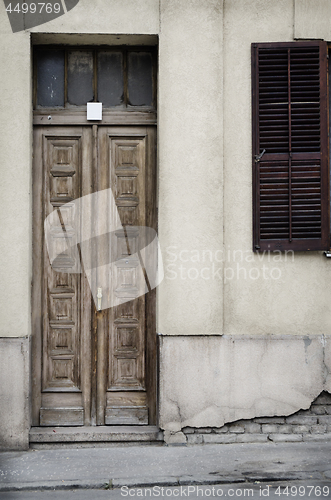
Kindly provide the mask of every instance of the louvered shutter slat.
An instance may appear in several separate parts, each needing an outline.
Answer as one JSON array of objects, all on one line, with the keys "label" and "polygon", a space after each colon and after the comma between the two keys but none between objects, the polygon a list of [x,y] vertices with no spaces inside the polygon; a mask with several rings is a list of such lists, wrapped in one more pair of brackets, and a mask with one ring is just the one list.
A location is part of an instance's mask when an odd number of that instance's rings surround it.
[{"label": "louvered shutter slat", "polygon": [[[252,44],[252,92],[253,116],[253,250],[323,250],[329,248],[329,188],[327,135],[327,97],[326,60],[327,46],[325,42],[292,42],[294,43],[262,44]],[[261,160],[257,157],[265,150]]]}]

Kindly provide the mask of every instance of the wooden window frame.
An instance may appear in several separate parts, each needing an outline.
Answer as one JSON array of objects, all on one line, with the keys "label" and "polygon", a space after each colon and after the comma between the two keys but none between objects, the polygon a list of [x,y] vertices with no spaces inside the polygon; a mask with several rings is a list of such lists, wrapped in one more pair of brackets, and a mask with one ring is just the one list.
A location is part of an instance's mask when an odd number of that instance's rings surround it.
[{"label": "wooden window frame", "polygon": [[[93,101],[98,102],[97,91],[98,93],[97,56],[98,52],[108,51],[111,52],[121,52],[123,55],[124,100],[122,104],[104,109],[120,112],[134,112],[145,111],[154,112],[157,107],[157,47],[153,46],[146,46],[140,45],[130,46],[88,45],[55,45],[38,45],[34,47],[33,54],[33,106],[34,112],[61,111],[67,110],[71,112],[86,110],[86,105],[78,106],[69,104],[67,100],[67,86],[68,52],[73,50],[82,51],[93,51]],[[37,105],[37,53],[46,50],[64,50],[65,62],[64,103],[64,107],[42,107]],[[151,54],[152,58],[152,72],[153,94],[153,102],[151,106],[138,106],[130,105],[128,100],[127,63],[129,52],[147,52]]]},{"label": "wooden window frame", "polygon": [[[329,157],[328,120],[328,91],[327,78],[328,68],[327,53],[328,47],[326,42],[317,41],[307,42],[296,42],[264,43],[252,43],[252,122],[253,128],[252,133],[253,195],[253,251],[258,252],[279,250],[310,251],[327,250],[330,246],[330,222]],[[280,153],[270,153],[266,151],[262,160],[259,139],[259,90],[262,86],[259,81],[258,54],[260,49],[288,49],[288,103],[289,111],[288,115],[289,153],[283,156],[289,165],[288,182],[288,212],[289,238],[277,238],[261,237],[260,211],[261,203],[260,195],[261,191],[260,186],[260,166],[262,162],[280,161]],[[291,107],[291,94],[292,90],[290,72],[292,71],[290,55],[291,49],[319,47],[319,79],[320,145],[320,152],[309,155],[307,152],[301,154],[297,152],[293,153],[291,147],[291,120],[292,116]],[[320,237],[294,238],[291,227],[292,221],[292,194],[296,186],[292,189],[291,160],[295,156],[299,162],[307,161],[310,157],[311,162],[318,161],[320,166],[320,205],[321,209],[320,222],[321,226]],[[272,221],[267,223],[269,227],[265,234],[279,231]],[[309,223],[306,228],[301,230],[302,234],[306,230],[306,234],[309,235]],[[274,186],[274,192],[273,196],[277,196],[277,186]],[[265,220],[271,217],[267,214]],[[281,225],[287,223],[277,223]]]}]

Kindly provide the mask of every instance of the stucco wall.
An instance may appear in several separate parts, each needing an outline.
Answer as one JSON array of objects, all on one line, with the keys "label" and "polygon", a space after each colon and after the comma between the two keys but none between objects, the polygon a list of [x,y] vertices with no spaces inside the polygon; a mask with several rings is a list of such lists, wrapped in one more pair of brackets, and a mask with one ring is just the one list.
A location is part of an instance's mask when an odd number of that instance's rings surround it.
[{"label": "stucco wall", "polygon": [[30,369],[29,356],[29,340],[26,336],[25,338],[10,338],[0,339],[0,378],[1,382],[0,395],[0,450],[9,449],[27,449],[29,446],[29,440],[28,435],[30,424],[29,397],[29,373]]},{"label": "stucco wall", "polygon": [[287,335],[263,337],[259,335],[250,337],[237,335],[232,337],[227,336],[199,337],[191,338],[189,343],[185,337],[162,337],[161,366],[162,373],[161,390],[161,427],[174,434],[186,426],[195,427],[221,427],[224,423],[261,416],[289,415],[300,409],[307,409],[315,398],[324,390],[331,392],[331,336],[323,336],[313,338]]},{"label": "stucco wall", "polygon": [[31,206],[30,201],[31,179],[31,128],[31,81],[30,42],[28,34],[22,33],[12,34],[2,1],[0,5],[0,64],[2,68],[0,82],[1,108],[0,117],[0,149],[1,153],[0,164],[1,171],[0,182],[0,225],[1,229],[0,248],[1,257],[0,262],[0,319],[0,336],[27,336],[30,332],[30,291],[31,269]]},{"label": "stucco wall", "polygon": [[222,334],[222,279],[204,279],[200,271],[207,266],[199,257],[206,248],[213,254],[223,246],[223,202],[222,91],[222,3],[218,0],[199,1],[166,0],[161,2],[161,23],[159,59],[159,128],[159,233],[165,268],[165,279],[159,289],[158,314],[158,331],[165,335],[213,333]]},{"label": "stucco wall", "polygon": [[[331,265],[321,252],[314,252],[287,254],[254,255],[252,251],[252,207],[251,142],[251,111],[250,46],[252,42],[283,41],[293,41],[294,19],[293,2],[288,0],[270,0],[258,1],[233,0],[225,2],[224,23],[224,121],[227,125],[224,129],[224,242],[226,251],[224,297],[224,333],[233,335],[240,334],[291,334],[295,335],[328,334],[331,322],[331,311],[329,305],[331,290]],[[321,19],[327,10],[320,9],[319,18]],[[308,20],[308,11],[304,17]]]},{"label": "stucco wall", "polygon": [[295,17],[294,22],[294,35],[295,39],[323,39],[331,42],[331,27],[330,23],[331,9],[331,3],[327,0],[294,0],[294,13]]},{"label": "stucco wall", "polygon": [[[78,6],[63,17],[30,30],[34,32],[117,33],[160,33],[159,71],[159,230],[166,272],[166,277],[159,290],[158,311],[158,331],[163,334],[254,334],[258,333],[321,334],[326,332],[331,319],[327,303],[331,284],[328,261],[319,253],[295,254],[294,258],[277,255],[258,257],[251,252],[252,227],[251,218],[251,174],[250,45],[252,41],[292,41],[296,25],[305,33],[304,21],[307,3],[298,1],[294,10],[292,1],[225,1],[223,14],[223,2],[212,0],[207,2],[171,0],[160,3],[154,0],[140,0],[130,16],[125,2],[95,3],[81,0]],[[19,336],[29,334],[30,314],[31,225],[30,195],[31,161],[31,113],[30,44],[28,32],[12,34],[4,9],[1,5],[2,65],[6,70],[6,78],[0,82],[3,100],[1,128],[2,154],[2,256],[2,298],[0,305],[2,312],[1,335]],[[224,145],[224,191],[223,186],[223,141]]]},{"label": "stucco wall", "polygon": [[80,0],[77,6],[63,16],[40,26],[31,29],[31,32],[40,33],[91,33],[106,34],[110,33],[115,34],[119,33],[132,34],[154,34],[159,32],[159,4],[158,0],[136,0],[133,2],[130,0]]},{"label": "stucco wall", "polygon": [[[192,245],[186,253],[186,246],[169,237],[168,250],[165,259],[179,275],[179,266],[195,268],[201,274],[202,266],[208,290],[205,294],[202,280],[179,279],[169,290],[181,290],[182,297],[193,287],[203,303],[214,298],[210,284],[224,280],[223,297],[216,295],[224,307],[224,323],[219,322],[217,333],[224,333],[224,337],[163,337],[161,353],[161,425],[165,429],[167,442],[182,442],[178,430],[186,426],[199,427],[221,426],[225,422],[257,416],[288,415],[308,406],[322,390],[331,390],[329,372],[330,342],[329,331],[331,320],[329,304],[330,292],[330,263],[321,252],[255,255],[252,250],[251,109],[251,86],[250,51],[252,42],[289,41],[294,40],[295,22],[294,2],[287,0],[278,1],[270,0],[264,1],[226,0],[223,4],[223,142],[224,148],[223,165],[224,179],[223,195],[224,247],[211,246],[207,238],[198,250]],[[165,309],[170,317],[177,307],[173,305],[173,297],[169,295],[167,301],[160,301],[159,307],[172,306]],[[190,300],[191,323],[199,316],[199,301]],[[190,333],[185,324],[181,332],[174,327],[160,329],[161,334]],[[167,278],[175,276],[168,272],[163,288],[168,287]],[[176,234],[169,225],[169,234]],[[163,321],[160,326],[172,325]],[[207,334],[211,332],[207,327],[203,332]],[[168,217],[169,207],[163,216]],[[189,215],[185,211],[183,221]],[[194,262],[199,254],[200,262]]]},{"label": "stucco wall", "polygon": [[[227,420],[293,412],[308,405],[323,388],[330,391],[330,323],[331,263],[319,252],[257,256],[252,253],[251,137],[251,111],[250,46],[252,42],[290,41],[296,38],[323,38],[331,40],[330,18],[331,8],[327,0],[149,0],[130,0],[80,0],[79,5],[67,14],[51,22],[22,33],[12,34],[3,3],[0,2],[1,67],[5,69],[5,78],[0,79],[2,101],[0,127],[1,169],[1,262],[0,337],[19,337],[30,334],[31,229],[31,60],[30,33],[40,33],[39,43],[51,40],[43,34],[56,35],[55,42],[68,42],[67,33],[83,34],[75,41],[88,44],[88,35],[154,34],[159,36],[158,149],[159,232],[165,267],[165,278],[158,291],[158,332],[165,337],[161,343],[161,424],[170,431],[178,431],[184,424],[195,426],[221,425]],[[277,369],[283,359],[284,373]],[[257,386],[261,380],[265,381],[263,388]],[[278,391],[283,386],[285,396]],[[299,369],[292,370],[291,362]]]}]

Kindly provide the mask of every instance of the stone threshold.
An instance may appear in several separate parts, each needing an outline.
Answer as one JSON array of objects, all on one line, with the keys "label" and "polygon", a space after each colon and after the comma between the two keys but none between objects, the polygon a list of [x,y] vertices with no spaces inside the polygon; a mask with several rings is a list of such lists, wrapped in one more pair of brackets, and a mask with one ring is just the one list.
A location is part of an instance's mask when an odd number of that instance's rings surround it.
[{"label": "stone threshold", "polygon": [[57,427],[31,427],[29,435],[29,440],[32,445],[36,444],[69,443],[97,443],[154,442],[163,442],[163,433],[157,426],[102,426],[80,427]]}]

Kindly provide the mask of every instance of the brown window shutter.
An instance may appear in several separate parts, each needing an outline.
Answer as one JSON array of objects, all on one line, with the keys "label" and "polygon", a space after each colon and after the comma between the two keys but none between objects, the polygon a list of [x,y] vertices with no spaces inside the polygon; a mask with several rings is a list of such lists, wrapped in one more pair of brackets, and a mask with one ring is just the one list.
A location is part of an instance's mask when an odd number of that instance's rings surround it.
[{"label": "brown window shutter", "polygon": [[327,90],[327,43],[315,41],[310,42],[272,43],[252,44],[252,80],[253,164],[253,251],[278,250],[325,250],[329,248],[329,192]]}]

